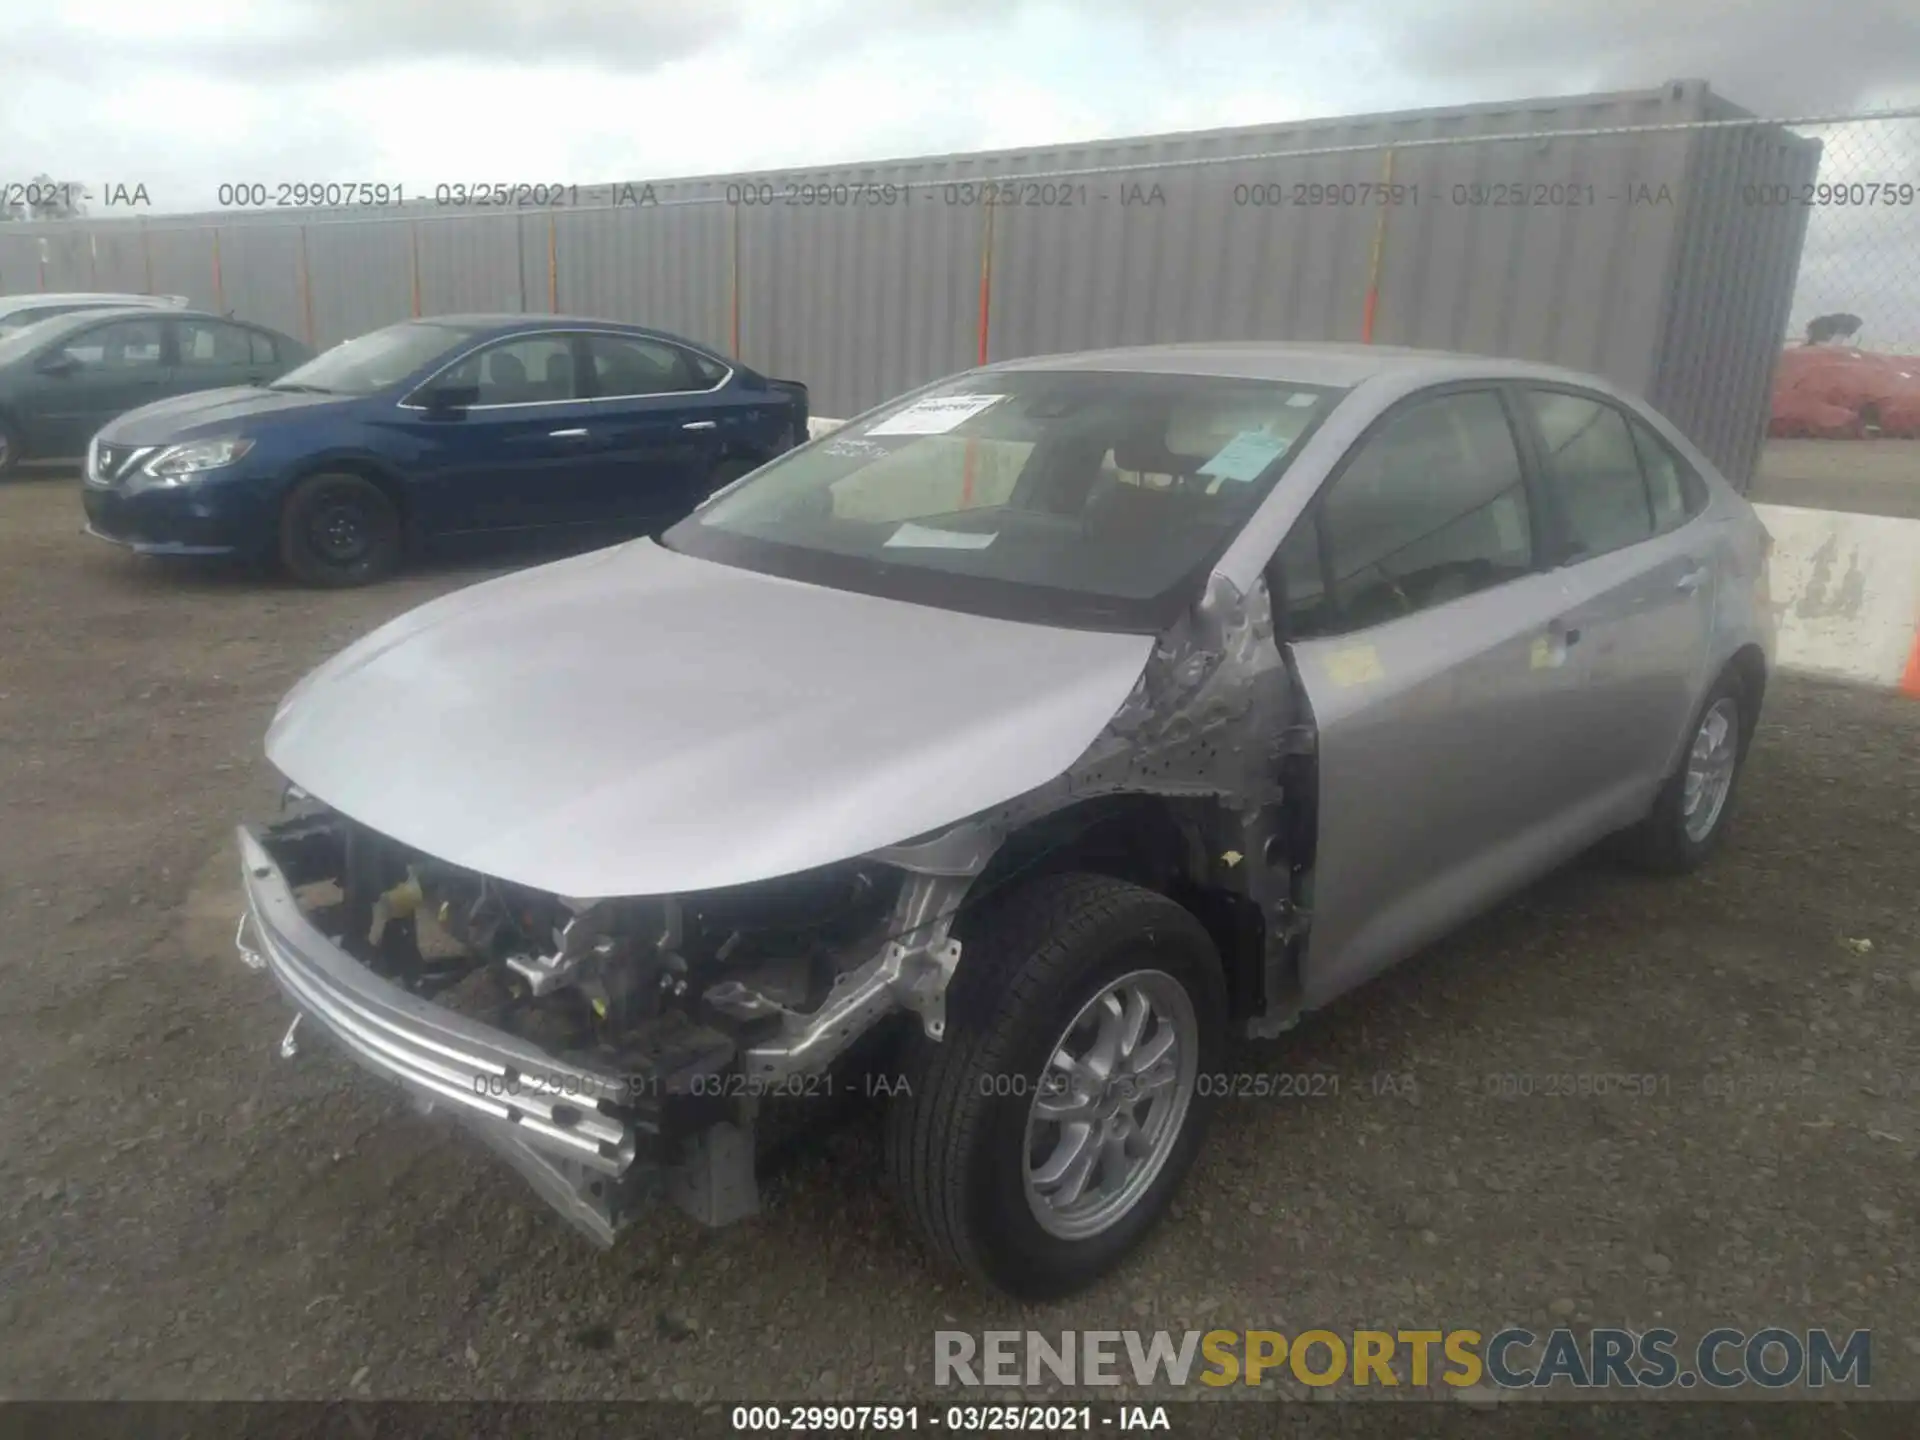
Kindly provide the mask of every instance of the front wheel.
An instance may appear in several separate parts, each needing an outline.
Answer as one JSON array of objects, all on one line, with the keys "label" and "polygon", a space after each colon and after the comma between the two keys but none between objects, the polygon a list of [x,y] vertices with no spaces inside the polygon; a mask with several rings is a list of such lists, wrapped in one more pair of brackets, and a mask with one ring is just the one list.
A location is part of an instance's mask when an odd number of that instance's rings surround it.
[{"label": "front wheel", "polygon": [[386,577],[398,567],[402,548],[402,530],[399,512],[385,492],[364,477],[348,473],[321,473],[303,479],[292,489],[282,508],[279,555],[286,570],[302,583],[328,588],[342,588],[367,584]]},{"label": "front wheel", "polygon": [[0,420],[0,478],[4,478],[16,469],[21,458],[21,442],[17,433],[5,420]]},{"label": "front wheel", "polygon": [[990,908],[964,937],[963,960],[948,993],[948,1027],[941,1043],[913,1035],[905,1063],[906,1092],[894,1100],[888,1119],[888,1165],[894,1186],[935,1252],[977,1278],[1023,1299],[1050,1299],[1083,1287],[1115,1267],[1161,1217],[1200,1147],[1206,1114],[1203,1078],[1217,1065],[1225,1022],[1225,993],[1219,958],[1206,931],[1190,913],[1162,895],[1102,875],[1066,874],[1038,879]]}]

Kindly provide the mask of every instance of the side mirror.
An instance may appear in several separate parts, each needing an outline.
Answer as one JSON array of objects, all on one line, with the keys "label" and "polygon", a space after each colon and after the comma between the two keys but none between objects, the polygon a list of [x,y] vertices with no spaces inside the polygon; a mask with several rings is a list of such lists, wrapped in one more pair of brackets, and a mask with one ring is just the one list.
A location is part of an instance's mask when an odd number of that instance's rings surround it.
[{"label": "side mirror", "polygon": [[420,401],[429,413],[442,416],[469,408],[479,400],[479,387],[475,385],[448,385],[431,388],[420,395]]},{"label": "side mirror", "polygon": [[78,368],[78,361],[71,355],[63,351],[55,351],[42,356],[36,363],[35,368],[42,373],[52,375],[66,375]]}]

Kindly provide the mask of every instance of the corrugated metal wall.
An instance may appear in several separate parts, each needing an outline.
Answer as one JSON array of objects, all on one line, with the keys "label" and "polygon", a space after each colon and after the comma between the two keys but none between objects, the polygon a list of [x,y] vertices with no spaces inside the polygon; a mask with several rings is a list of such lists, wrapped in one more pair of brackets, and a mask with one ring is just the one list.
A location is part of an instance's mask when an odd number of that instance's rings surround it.
[{"label": "corrugated metal wall", "polygon": [[[1806,212],[1741,203],[1742,182],[1811,178],[1819,148],[1770,125],[1711,126],[1745,115],[1693,81],[1655,90],[655,184],[644,201],[551,211],[245,214],[0,227],[0,284],[9,289],[107,288],[181,293],[324,345],[415,313],[553,310],[658,324],[810,385],[816,413],[850,415],[905,389],[990,358],[1125,344],[1212,338],[1369,340],[1548,360],[1599,372],[1654,399],[1739,481],[1748,478],[1765,425],[1768,379],[1786,318]],[[896,186],[893,203],[850,203],[838,186]],[[829,187],[827,204],[789,203],[793,186]],[[1032,176],[1012,197],[979,181]],[[1541,203],[1505,204],[1516,186]]]},{"label": "corrugated metal wall", "polygon": [[1650,398],[1731,476],[1744,486],[1751,481],[1764,442],[1773,371],[1787,323],[1811,208],[1800,206],[1753,206],[1742,199],[1754,186],[1784,186],[1794,191],[1813,180],[1821,159],[1821,144],[1766,127],[1705,130],[1692,136],[1686,185],[1687,217],[1664,296],[1662,326],[1654,346],[1658,366],[1645,389]]}]

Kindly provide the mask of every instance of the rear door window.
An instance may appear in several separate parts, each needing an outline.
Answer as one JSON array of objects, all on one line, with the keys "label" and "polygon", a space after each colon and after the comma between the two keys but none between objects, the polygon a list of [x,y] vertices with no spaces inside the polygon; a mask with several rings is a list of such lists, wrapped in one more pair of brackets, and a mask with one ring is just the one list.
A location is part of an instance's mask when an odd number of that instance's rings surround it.
[{"label": "rear door window", "polygon": [[218,321],[182,319],[176,322],[179,364],[194,368],[239,368],[251,364],[251,350],[246,332],[239,327]]},{"label": "rear door window", "polygon": [[1559,502],[1573,560],[1596,557],[1648,539],[1655,533],[1652,501],[1626,417],[1617,408],[1590,397],[1565,392],[1528,389],[1526,399],[1542,442],[1548,480]]},{"label": "rear door window", "polygon": [[1696,471],[1662,438],[1643,422],[1636,419],[1630,422],[1635,446],[1648,487],[1654,526],[1659,534],[1678,528],[1705,508],[1707,497],[1706,485]]},{"label": "rear door window", "polygon": [[700,378],[690,353],[670,344],[640,337],[593,334],[586,337],[597,397],[612,398],[692,391],[710,388],[714,382]]}]

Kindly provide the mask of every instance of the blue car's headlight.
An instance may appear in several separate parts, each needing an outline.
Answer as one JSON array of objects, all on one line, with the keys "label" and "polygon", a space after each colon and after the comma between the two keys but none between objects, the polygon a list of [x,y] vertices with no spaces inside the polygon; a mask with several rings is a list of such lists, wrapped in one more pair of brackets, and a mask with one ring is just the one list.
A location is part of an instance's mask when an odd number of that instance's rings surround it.
[{"label": "blue car's headlight", "polygon": [[166,447],[140,467],[143,474],[162,483],[176,483],[186,478],[233,464],[253,447],[254,441],[243,438],[226,438],[188,442]]}]

